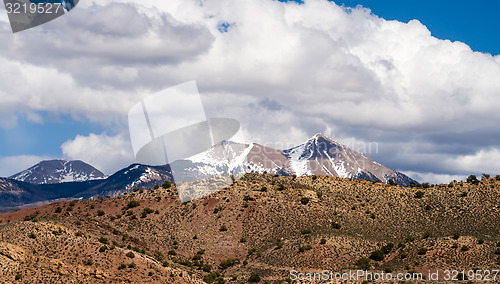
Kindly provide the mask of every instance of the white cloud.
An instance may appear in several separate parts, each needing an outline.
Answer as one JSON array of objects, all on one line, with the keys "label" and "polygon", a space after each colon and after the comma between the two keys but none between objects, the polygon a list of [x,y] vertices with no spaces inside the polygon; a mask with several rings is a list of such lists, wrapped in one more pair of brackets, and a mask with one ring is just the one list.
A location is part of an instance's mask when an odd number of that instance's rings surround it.
[{"label": "white cloud", "polygon": [[105,134],[91,134],[87,136],[82,136],[78,135],[75,139],[65,142],[61,147],[63,154],[63,158],[69,160],[81,160],[97,168],[106,174],[111,174],[127,165],[134,163],[134,157],[131,145],[128,138],[123,135],[109,136]]},{"label": "white cloud", "polygon": [[[291,146],[300,142],[317,132],[331,130],[330,135],[342,141],[377,141],[380,151],[374,158],[389,162],[388,166],[423,173],[429,172],[444,177],[461,175],[466,171],[499,171],[495,150],[480,150],[499,148],[500,134],[496,130],[500,115],[496,108],[500,103],[500,57],[474,52],[466,44],[434,38],[429,30],[417,20],[407,23],[383,20],[364,8],[346,9],[326,0],[307,0],[301,5],[268,0],[241,1],[227,0],[214,1],[176,0],[159,2],[151,0],[138,1],[83,1],[70,14],[39,28],[12,35],[5,25],[0,26],[0,40],[4,43],[1,48],[0,64],[5,71],[0,77],[0,109],[8,117],[29,113],[37,121],[36,111],[46,111],[68,113],[107,125],[115,131],[126,132],[124,124],[129,107],[146,95],[167,87],[195,79],[206,98],[209,113],[238,119],[244,127],[245,135],[249,140],[270,144]],[[120,162],[130,161],[127,136],[92,135],[77,137],[62,146],[64,156],[86,160],[108,172]],[[222,33],[217,29],[222,22],[231,25],[228,32]],[[101,157],[115,155],[117,160]],[[464,150],[450,151],[449,147]],[[7,125],[16,123],[1,121]]]}]

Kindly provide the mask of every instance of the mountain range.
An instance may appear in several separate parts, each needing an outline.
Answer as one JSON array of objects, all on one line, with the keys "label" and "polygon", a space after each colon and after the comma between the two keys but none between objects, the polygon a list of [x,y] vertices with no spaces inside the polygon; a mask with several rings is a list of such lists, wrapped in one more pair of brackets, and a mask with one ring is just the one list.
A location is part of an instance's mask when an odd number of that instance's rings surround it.
[{"label": "mountain range", "polygon": [[305,142],[295,147],[285,150],[278,150],[255,143],[246,144],[224,141],[215,145],[206,151],[184,160],[173,161],[170,165],[156,166],[133,164],[107,177],[99,170],[81,161],[68,161],[60,160],[44,161],[8,178],[0,178],[0,210],[5,210],[10,208],[29,207],[64,199],[86,199],[104,196],[116,197],[137,188],[150,188],[160,185],[165,181],[175,182],[207,179],[229,173],[233,175],[252,172],[277,174],[288,176],[322,175],[382,182],[387,184],[391,180],[400,185],[407,186],[416,181],[401,173],[385,167],[364,155],[328,138],[321,134],[317,134]]}]

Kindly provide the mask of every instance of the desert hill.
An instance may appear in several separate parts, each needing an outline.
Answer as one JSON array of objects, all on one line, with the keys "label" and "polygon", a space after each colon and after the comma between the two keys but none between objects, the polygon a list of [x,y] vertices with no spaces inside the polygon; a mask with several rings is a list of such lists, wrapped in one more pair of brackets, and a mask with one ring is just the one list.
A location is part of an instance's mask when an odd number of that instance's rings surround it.
[{"label": "desert hill", "polygon": [[152,190],[140,190],[120,197],[57,203],[8,213],[0,214],[0,279],[10,284],[17,278],[28,283],[186,283],[245,283],[252,281],[277,283],[287,280],[291,269],[307,272],[319,272],[323,270],[342,271],[359,268],[407,273],[420,272],[426,274],[429,269],[498,269],[500,249],[497,245],[500,240],[500,180],[493,178],[422,187],[403,187],[375,182],[320,176],[295,177],[252,173],[245,176],[226,189],[202,198],[181,205],[174,186],[166,185]]}]

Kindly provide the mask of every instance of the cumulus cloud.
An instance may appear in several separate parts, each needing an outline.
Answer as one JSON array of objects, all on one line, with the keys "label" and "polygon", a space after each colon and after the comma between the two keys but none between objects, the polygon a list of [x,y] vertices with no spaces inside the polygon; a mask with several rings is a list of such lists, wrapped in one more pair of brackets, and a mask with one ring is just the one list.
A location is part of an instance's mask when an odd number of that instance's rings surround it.
[{"label": "cumulus cloud", "polygon": [[[129,107],[148,94],[185,81],[196,80],[210,116],[225,116],[237,119],[242,123],[247,139],[280,148],[291,147],[318,132],[326,132],[340,142],[360,141],[379,145],[376,153],[367,153],[374,159],[398,170],[412,172],[429,179],[432,173],[439,180],[481,170],[500,171],[494,158],[500,146],[500,132],[496,131],[500,113],[496,109],[500,102],[500,57],[473,51],[464,43],[434,38],[428,29],[417,20],[406,23],[384,20],[362,7],[346,8],[325,0],[306,0],[304,4],[266,0],[244,1],[222,0],[195,1],[177,0],[160,2],[149,0],[140,1],[84,1],[71,13],[51,23],[29,31],[12,35],[4,23],[0,24],[0,37],[2,42],[0,64],[6,72],[0,76],[0,109],[13,115],[47,110],[68,113],[107,125],[116,130],[126,133],[125,118]],[[62,145],[64,156],[99,163],[103,171],[110,171],[130,160],[127,136],[81,135]],[[101,153],[114,156],[119,162],[99,161]],[[102,152],[97,145],[104,145]]]},{"label": "cumulus cloud", "polygon": [[87,136],[78,135],[75,139],[67,141],[61,146],[64,158],[70,160],[81,160],[92,165],[106,174],[111,174],[125,166],[134,162],[134,157],[129,138],[122,135],[109,136],[105,134],[91,134]]}]

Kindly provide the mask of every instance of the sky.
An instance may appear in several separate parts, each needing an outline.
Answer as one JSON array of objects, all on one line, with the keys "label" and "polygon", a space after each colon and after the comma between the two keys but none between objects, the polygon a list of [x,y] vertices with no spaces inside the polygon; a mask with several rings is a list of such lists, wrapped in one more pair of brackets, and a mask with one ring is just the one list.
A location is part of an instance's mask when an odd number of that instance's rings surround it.
[{"label": "sky", "polygon": [[500,102],[500,40],[497,36],[500,20],[495,13],[500,7],[498,1],[353,1],[307,0],[301,3],[264,0],[174,0],[170,1],[82,0],[70,13],[44,25],[12,34],[5,9],[0,9],[0,176],[9,176],[44,159],[81,159],[109,175],[135,161],[127,126],[127,113],[134,104],[149,95],[178,84],[195,80],[210,115],[238,119],[246,140],[284,149],[297,145],[319,132],[364,153],[384,165],[407,174],[421,182],[437,183],[463,179],[470,174],[500,174],[500,113],[497,109]]}]

